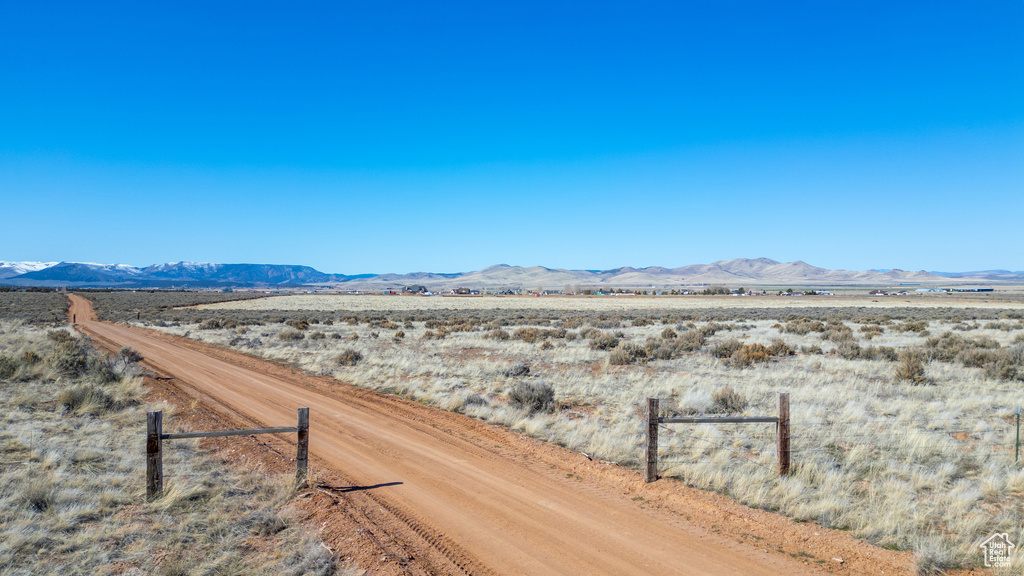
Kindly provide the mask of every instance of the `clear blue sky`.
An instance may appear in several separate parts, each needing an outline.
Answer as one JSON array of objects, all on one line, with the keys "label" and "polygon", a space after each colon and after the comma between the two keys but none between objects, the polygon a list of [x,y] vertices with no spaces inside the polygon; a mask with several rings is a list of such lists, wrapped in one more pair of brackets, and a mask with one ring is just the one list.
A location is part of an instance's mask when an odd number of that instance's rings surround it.
[{"label": "clear blue sky", "polygon": [[677,266],[737,257],[765,257],[845,269],[1024,270],[1024,1],[979,2],[761,2],[495,3],[365,2],[312,4],[185,2],[67,3],[3,2],[0,17],[0,260],[69,260],[142,265],[179,260],[305,264],[336,273],[476,270],[495,263],[590,269],[648,265]]}]

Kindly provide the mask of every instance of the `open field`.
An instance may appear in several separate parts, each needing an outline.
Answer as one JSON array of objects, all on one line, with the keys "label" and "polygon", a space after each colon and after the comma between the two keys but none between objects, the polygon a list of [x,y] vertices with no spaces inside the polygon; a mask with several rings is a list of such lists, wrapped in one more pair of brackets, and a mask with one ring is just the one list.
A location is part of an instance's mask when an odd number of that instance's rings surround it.
[{"label": "open field", "polygon": [[56,326],[66,323],[65,315],[68,305],[68,301],[65,295],[55,291],[43,290],[26,291],[12,290],[2,290],[0,294],[0,319],[11,321],[23,321],[31,324]]},{"label": "open field", "polygon": [[267,477],[253,472],[237,473],[197,447],[196,441],[178,441],[165,457],[173,486],[162,499],[144,504],[145,458],[141,440],[145,437],[145,410],[163,409],[174,426],[173,410],[168,406],[144,406],[139,368],[131,361],[99,355],[86,340],[64,330],[49,332],[6,320],[0,322],[0,573],[15,575],[66,574],[184,575],[189,574],[333,574],[332,558],[315,536],[298,522],[288,504],[294,493],[291,477]]},{"label": "open field", "polygon": [[662,430],[663,472],[694,486],[720,492],[747,504],[850,532],[881,546],[915,550],[921,573],[979,562],[978,543],[995,531],[1008,531],[1014,541],[1024,538],[1024,475],[1014,463],[1014,416],[1024,374],[1024,305],[1017,301],[985,302],[983,298],[931,299],[832,299],[758,298],[459,298],[291,296],[209,306],[197,311],[174,311],[196,321],[164,326],[163,330],[294,364],[310,372],[396,394],[500,424],[598,457],[637,467],[641,456],[642,422],[638,415],[644,397],[659,396],[665,413],[712,413],[773,414],[776,391],[791,392],[794,473],[780,480],[774,473],[774,432],[768,425],[667,427]]},{"label": "open field", "polygon": [[[111,320],[126,321],[143,315],[149,318],[163,311],[179,307],[244,300],[261,297],[263,295],[249,292],[177,291],[162,290],[116,291],[99,290],[86,292],[98,312]],[[67,299],[62,297],[65,305]]]},{"label": "open field", "polygon": [[597,312],[633,311],[667,313],[711,310],[804,309],[838,309],[881,313],[924,308],[962,310],[966,308],[1024,310],[1024,296],[1002,293],[888,296],[880,297],[856,296],[759,296],[755,297],[707,296],[661,296],[657,297],[625,296],[508,297],[486,296],[481,297],[344,295],[303,294],[260,298],[252,300],[204,305],[204,309],[276,311],[354,311],[399,312],[403,311],[534,310]]}]

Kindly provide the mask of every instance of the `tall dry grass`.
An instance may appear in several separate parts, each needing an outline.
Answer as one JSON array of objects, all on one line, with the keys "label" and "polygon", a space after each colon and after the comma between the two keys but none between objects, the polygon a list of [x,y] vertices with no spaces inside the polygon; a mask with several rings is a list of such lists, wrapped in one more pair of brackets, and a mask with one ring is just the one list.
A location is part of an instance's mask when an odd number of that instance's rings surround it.
[{"label": "tall dry grass", "polygon": [[[48,332],[16,323],[0,322],[0,356],[13,359],[17,368],[0,379],[0,572],[13,575],[86,574],[186,575],[193,574],[330,574],[336,571],[330,554],[311,531],[302,526],[288,505],[293,492],[291,478],[232,471],[229,466],[199,449],[195,441],[176,442],[166,455],[168,492],[153,503],[145,503],[143,442],[147,407],[143,405],[135,356],[128,351],[111,360],[99,355],[70,331]],[[60,358],[81,353],[86,357],[85,367],[70,366]],[[173,419],[172,407],[160,406],[166,412]]]}]

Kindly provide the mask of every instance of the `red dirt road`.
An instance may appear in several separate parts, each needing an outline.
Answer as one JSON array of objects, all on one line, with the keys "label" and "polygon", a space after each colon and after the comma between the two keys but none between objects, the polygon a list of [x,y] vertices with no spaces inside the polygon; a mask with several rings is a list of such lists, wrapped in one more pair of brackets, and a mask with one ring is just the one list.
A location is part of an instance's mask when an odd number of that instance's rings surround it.
[{"label": "red dirt road", "polygon": [[[259,426],[293,426],[297,407],[310,406],[312,473],[318,464],[338,471],[357,485],[371,487],[375,501],[407,525],[430,548],[416,557],[442,556],[451,562],[447,567],[421,566],[409,573],[446,574],[558,575],[618,576],[650,573],[698,575],[821,574],[806,562],[737,542],[737,534],[713,533],[685,521],[682,516],[631,496],[635,493],[613,483],[573,477],[576,454],[564,450],[566,465],[526,455],[510,456],[511,433],[502,432],[465,417],[341,385],[314,384],[269,362],[211,354],[181,339],[127,326],[96,321],[90,302],[73,294],[71,313],[77,316],[79,329],[110,347],[131,346],[143,353],[146,365],[191,387],[217,409]],[[851,570],[849,559],[839,572]]]}]

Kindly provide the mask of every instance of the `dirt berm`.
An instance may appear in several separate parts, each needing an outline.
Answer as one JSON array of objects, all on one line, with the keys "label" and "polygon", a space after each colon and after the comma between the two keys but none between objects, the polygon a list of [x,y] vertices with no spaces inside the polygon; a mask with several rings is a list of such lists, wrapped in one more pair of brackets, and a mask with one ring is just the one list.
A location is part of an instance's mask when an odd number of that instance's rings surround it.
[{"label": "dirt berm", "polygon": [[[143,353],[145,364],[191,398],[234,422],[255,426],[293,426],[297,407],[310,407],[310,471],[349,485],[335,491],[349,494],[344,503],[350,529],[373,533],[401,558],[401,567],[365,566],[376,573],[509,575],[702,575],[897,574],[909,572],[910,555],[876,548],[842,533],[741,506],[722,496],[691,489],[671,479],[643,485],[638,473],[462,416],[314,376],[228,350],[125,325],[97,321],[89,301],[73,294],[71,313],[77,316],[78,328],[109,350],[129,345]],[[359,540],[336,534],[331,539],[345,556],[346,542]],[[326,530],[332,523],[322,516],[317,520]],[[276,439],[286,449],[287,437]]]}]

